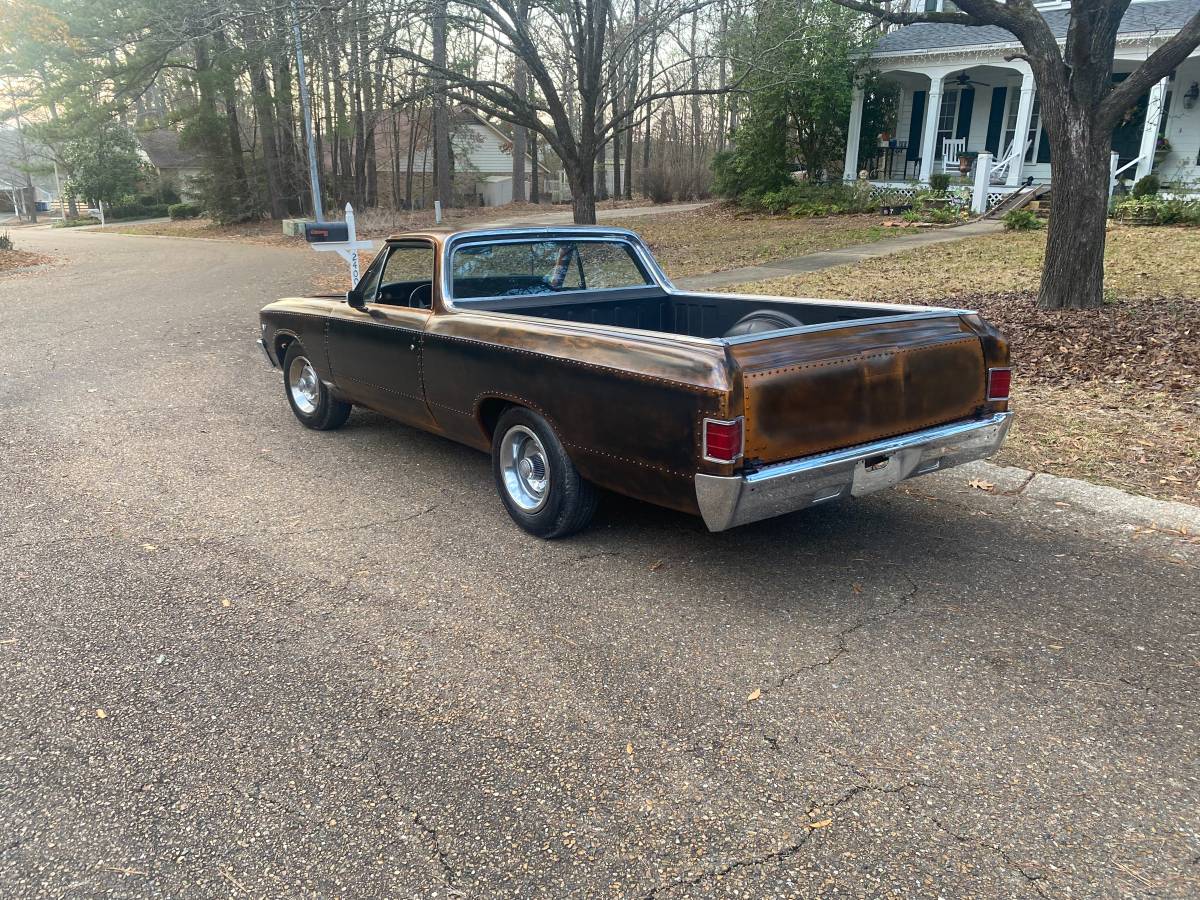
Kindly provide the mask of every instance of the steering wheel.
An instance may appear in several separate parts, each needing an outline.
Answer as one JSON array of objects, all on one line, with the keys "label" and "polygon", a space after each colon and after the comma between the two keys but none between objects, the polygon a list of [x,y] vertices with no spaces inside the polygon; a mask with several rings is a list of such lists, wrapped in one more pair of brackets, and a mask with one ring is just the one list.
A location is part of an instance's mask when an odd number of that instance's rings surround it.
[{"label": "steering wheel", "polygon": [[432,284],[428,282],[419,285],[413,289],[408,298],[408,304],[409,308],[428,309],[432,307]]}]

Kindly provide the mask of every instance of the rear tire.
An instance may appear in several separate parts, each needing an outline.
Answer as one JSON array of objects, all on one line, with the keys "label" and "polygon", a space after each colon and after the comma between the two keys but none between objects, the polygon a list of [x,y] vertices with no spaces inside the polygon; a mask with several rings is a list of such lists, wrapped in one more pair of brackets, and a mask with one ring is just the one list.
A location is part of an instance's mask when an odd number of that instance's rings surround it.
[{"label": "rear tire", "polygon": [[526,532],[545,539],[565,537],[584,529],[592,520],[598,501],[597,490],[581,477],[549,423],[541,416],[527,408],[513,407],[502,414],[494,431],[492,445],[493,472],[499,495],[512,519]]},{"label": "rear tire", "polygon": [[294,340],[289,347],[283,361],[284,387],[288,403],[297,419],[306,427],[316,430],[333,430],[344,424],[352,409],[352,405],[334,397],[323,383],[299,342]]}]

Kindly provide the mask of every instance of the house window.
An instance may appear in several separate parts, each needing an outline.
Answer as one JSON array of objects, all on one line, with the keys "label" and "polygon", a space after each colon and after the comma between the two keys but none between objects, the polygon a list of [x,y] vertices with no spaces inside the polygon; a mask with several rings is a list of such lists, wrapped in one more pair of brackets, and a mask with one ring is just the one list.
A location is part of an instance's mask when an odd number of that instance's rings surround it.
[{"label": "house window", "polygon": [[1030,162],[1038,159],[1039,146],[1044,137],[1040,121],[1040,99],[1035,94],[1030,117],[1030,123],[1027,138],[1030,144],[1025,156],[1025,161]]},{"label": "house window", "polygon": [[945,90],[942,96],[939,111],[936,137],[935,142],[935,159],[942,159],[943,139],[953,139],[955,135],[956,124],[958,120],[958,110],[961,94],[958,88]]}]

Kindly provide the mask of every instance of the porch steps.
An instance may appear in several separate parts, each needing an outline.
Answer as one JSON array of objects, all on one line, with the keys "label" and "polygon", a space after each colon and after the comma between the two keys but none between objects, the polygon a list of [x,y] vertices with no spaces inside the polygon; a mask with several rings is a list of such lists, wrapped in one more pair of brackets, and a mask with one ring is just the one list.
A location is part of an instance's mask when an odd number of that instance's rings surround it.
[{"label": "porch steps", "polygon": [[1020,187],[987,213],[984,218],[998,219],[1010,211],[1023,208],[1036,200],[1040,201],[1039,208],[1045,207],[1047,216],[1049,212],[1049,197],[1051,186],[1047,184],[1034,184]]}]

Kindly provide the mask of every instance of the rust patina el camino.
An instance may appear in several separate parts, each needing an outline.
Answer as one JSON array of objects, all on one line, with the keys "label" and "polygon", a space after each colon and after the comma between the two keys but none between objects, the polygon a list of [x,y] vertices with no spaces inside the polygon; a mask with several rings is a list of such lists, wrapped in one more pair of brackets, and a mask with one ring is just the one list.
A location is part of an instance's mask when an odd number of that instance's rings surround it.
[{"label": "rust patina el camino", "polygon": [[339,427],[356,404],[491,453],[499,495],[517,524],[539,537],[560,537],[585,527],[594,512],[597,487],[703,517],[710,530],[720,530],[841,497],[866,494],[910,477],[994,454],[1008,430],[1009,346],[993,327],[969,310],[688,292],[673,287],[635,233],[617,229],[574,227],[402,234],[392,237],[345,299],[313,297],[280,299],[261,310],[262,346],[271,364],[283,369],[286,400],[303,425],[322,430]]}]

